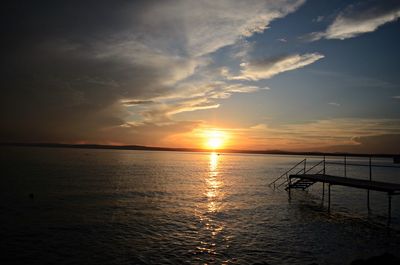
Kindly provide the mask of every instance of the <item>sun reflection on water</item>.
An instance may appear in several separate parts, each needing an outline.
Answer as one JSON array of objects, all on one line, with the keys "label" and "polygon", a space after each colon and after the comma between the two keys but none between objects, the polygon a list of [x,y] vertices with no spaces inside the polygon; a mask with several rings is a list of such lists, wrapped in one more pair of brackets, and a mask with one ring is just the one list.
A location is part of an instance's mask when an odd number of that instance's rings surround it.
[{"label": "sun reflection on water", "polygon": [[220,189],[222,185],[222,181],[218,179],[218,165],[219,155],[214,152],[210,154],[209,169],[209,173],[207,179],[206,177],[207,189],[206,194],[208,201],[208,212],[217,212],[219,208],[219,204],[217,202],[218,198],[219,200],[221,196],[220,191]]},{"label": "sun reflection on water", "polygon": [[[205,199],[204,204],[198,209],[197,214],[202,224],[203,228],[200,234],[199,246],[196,247],[196,253],[206,255],[205,260],[213,262],[220,252],[219,250],[228,247],[227,243],[228,239],[224,237],[225,222],[220,215],[223,211],[223,202],[224,194],[223,189],[224,185],[220,169],[220,155],[214,152],[209,155],[208,172],[204,179],[205,183],[203,194]],[[227,262],[223,262],[224,265]]]}]

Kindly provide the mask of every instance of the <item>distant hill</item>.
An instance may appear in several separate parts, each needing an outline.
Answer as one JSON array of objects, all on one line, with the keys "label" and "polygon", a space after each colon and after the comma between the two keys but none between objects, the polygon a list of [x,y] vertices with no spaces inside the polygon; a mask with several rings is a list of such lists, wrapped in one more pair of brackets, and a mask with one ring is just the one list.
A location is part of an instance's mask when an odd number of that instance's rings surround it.
[{"label": "distant hill", "polygon": [[[159,151],[169,151],[192,152],[211,152],[213,151],[205,149],[185,148],[155,147],[148,146],[134,145],[111,145],[89,144],[73,144],[51,143],[0,143],[0,146],[10,146],[33,147],[63,148],[99,149],[126,150],[136,150]],[[343,156],[366,157],[372,156],[375,157],[386,157],[391,158],[396,155],[390,154],[364,154],[342,153],[311,152],[292,151],[276,150],[246,150],[224,149],[220,150],[215,150],[212,152],[227,153],[259,154],[289,155],[320,156]]]}]

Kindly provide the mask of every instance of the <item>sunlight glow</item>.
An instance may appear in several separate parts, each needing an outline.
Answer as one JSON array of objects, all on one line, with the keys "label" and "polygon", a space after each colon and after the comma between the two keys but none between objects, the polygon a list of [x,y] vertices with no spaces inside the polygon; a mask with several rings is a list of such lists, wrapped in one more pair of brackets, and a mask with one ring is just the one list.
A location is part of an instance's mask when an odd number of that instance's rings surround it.
[{"label": "sunlight glow", "polygon": [[209,169],[209,174],[207,179],[206,177],[207,188],[206,195],[208,199],[208,212],[214,212],[218,211],[219,207],[218,199],[221,195],[220,192],[223,182],[219,179],[218,174],[218,164],[219,156],[217,153],[213,152],[210,154]]},{"label": "sunlight glow", "polygon": [[205,147],[208,149],[214,150],[223,148],[225,144],[227,137],[226,133],[221,131],[215,130],[209,130],[211,131],[207,131],[204,133],[205,143]]}]

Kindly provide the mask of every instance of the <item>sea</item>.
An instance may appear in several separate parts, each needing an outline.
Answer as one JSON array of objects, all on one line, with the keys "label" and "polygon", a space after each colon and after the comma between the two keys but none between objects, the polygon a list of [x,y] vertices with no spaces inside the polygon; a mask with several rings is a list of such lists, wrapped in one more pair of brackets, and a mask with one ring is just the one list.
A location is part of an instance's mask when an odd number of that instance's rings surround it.
[{"label": "sea", "polygon": [[[322,184],[315,184],[305,191],[292,189],[290,201],[285,189],[272,189],[269,184],[295,164],[307,157],[307,167],[311,167],[323,158],[317,157],[199,152],[181,152],[25,147],[1,147],[0,208],[0,264],[244,264],[349,264],[354,260],[388,252],[399,256],[400,244],[400,196],[392,196],[392,222],[388,225],[388,197],[386,193],[370,191],[370,212],[367,208],[367,190],[336,186],[331,186],[331,207],[328,213],[326,186],[324,201],[322,197]],[[372,180],[400,183],[400,169],[389,167],[372,167]],[[347,166],[346,177],[369,179],[369,166]],[[344,166],[338,164],[326,164],[326,174],[344,175]],[[371,164],[395,166],[391,159],[373,158]],[[369,164],[368,158],[346,158],[349,164]],[[326,161],[342,162],[344,157],[327,157]]]}]

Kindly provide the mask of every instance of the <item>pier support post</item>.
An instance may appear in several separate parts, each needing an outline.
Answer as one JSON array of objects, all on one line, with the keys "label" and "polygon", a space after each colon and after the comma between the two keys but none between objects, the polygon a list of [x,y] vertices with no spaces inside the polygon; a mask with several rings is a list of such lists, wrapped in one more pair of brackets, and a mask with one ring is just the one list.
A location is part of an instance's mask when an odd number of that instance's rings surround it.
[{"label": "pier support post", "polygon": [[[372,170],[371,155],[369,158],[369,181],[372,181]],[[370,191],[368,188],[367,193],[367,207],[369,213],[370,211]]]},{"label": "pier support post", "polygon": [[324,204],[325,189],[325,182],[323,182],[322,185],[322,204]]},{"label": "pier support post", "polygon": [[390,193],[388,193],[388,226],[390,225],[391,221],[391,202],[392,194]]},{"label": "pier support post", "polygon": [[328,212],[330,212],[331,197],[331,184],[328,184]]},{"label": "pier support post", "polygon": [[291,199],[291,179],[289,176],[288,186],[288,190],[289,202]]},{"label": "pier support post", "polygon": [[369,213],[370,211],[370,191],[368,188],[367,193],[367,207]]}]

